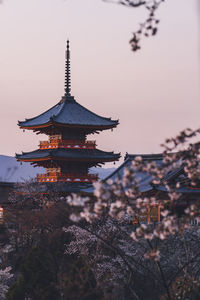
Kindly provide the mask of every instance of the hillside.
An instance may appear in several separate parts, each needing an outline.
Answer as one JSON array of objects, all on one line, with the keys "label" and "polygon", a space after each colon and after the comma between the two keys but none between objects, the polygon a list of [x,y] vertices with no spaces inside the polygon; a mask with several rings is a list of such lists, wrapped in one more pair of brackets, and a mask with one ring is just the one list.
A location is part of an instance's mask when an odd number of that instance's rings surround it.
[{"label": "hillside", "polygon": [[[39,173],[44,173],[45,169],[40,167],[34,168],[30,163],[26,163],[16,162],[18,161],[14,157],[10,156],[0,155],[0,181],[15,182],[20,182],[33,178]],[[99,174],[99,178],[102,179],[106,177],[116,169],[114,168],[92,168],[90,173],[97,173]]]}]

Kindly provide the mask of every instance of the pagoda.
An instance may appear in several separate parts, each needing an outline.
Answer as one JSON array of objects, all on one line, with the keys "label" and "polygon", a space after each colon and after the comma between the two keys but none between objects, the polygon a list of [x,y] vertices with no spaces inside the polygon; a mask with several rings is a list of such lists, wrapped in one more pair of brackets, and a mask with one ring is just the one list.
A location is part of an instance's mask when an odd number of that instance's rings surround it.
[{"label": "pagoda", "polygon": [[89,173],[90,167],[100,166],[106,162],[116,161],[120,158],[120,154],[115,154],[112,152],[107,152],[96,149],[96,141],[87,140],[87,136],[101,131],[115,128],[118,124],[118,120],[113,120],[98,115],[89,110],[78,103],[71,94],[70,58],[69,41],[67,41],[65,72],[65,94],[57,104],[38,116],[17,122],[21,129],[32,130],[38,134],[45,134],[49,137],[48,141],[41,141],[37,150],[16,155],[17,160],[23,162],[30,162],[32,165],[46,168],[46,174],[37,174],[37,181],[40,183],[49,183],[62,182],[71,184],[80,183],[92,183],[98,180],[98,175]]}]

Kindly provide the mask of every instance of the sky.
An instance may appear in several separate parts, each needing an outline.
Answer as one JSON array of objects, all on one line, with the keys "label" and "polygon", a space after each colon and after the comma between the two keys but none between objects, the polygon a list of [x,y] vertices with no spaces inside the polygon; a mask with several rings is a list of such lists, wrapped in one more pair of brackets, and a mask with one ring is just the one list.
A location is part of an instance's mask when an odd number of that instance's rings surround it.
[{"label": "sky", "polygon": [[157,15],[161,20],[158,33],[155,37],[144,39],[141,44],[142,49],[136,53],[132,52],[129,43],[132,32],[138,29],[138,24],[145,20],[147,13],[144,8],[133,9],[105,2],[101,0],[4,0],[0,7],[0,101],[1,105],[0,114],[0,135],[1,143],[0,154],[13,156],[17,153],[35,150],[38,146],[40,140],[47,140],[46,136],[36,135],[32,132],[20,130],[17,125],[18,120],[22,121],[26,118],[31,118],[43,112],[58,102],[64,94],[64,75],[66,39],[70,38],[71,58],[72,94],[79,103],[101,116],[119,119],[120,123],[115,130],[102,132],[98,135],[92,135],[89,139],[97,141],[98,148],[107,151],[121,152],[122,160],[126,152],[133,154],[146,153],[157,153],[161,151],[160,145],[166,138],[174,136],[181,130],[187,127],[195,128],[199,127],[200,104],[200,56],[199,25],[197,0],[166,0],[159,9]]}]

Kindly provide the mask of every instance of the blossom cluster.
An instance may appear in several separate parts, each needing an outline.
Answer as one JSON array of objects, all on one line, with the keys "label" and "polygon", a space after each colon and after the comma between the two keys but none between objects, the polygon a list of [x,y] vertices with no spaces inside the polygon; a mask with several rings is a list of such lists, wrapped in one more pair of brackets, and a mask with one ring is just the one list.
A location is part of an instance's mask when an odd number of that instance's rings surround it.
[{"label": "blossom cluster", "polygon": [[[200,142],[191,143],[191,140],[198,137],[200,130],[185,129],[177,137],[169,139],[162,145],[164,149],[162,156],[163,158],[161,163],[154,161],[145,161],[141,156],[135,157],[130,166],[124,169],[123,177],[118,177],[115,181],[109,180],[105,182],[98,182],[94,184],[95,190],[95,199],[79,197],[75,195],[67,200],[67,204],[81,208],[71,215],[71,220],[76,221],[83,219],[90,223],[103,216],[108,216],[117,220],[123,223],[133,222],[137,224],[136,229],[131,233],[131,237],[137,241],[142,237],[150,241],[156,239],[165,240],[168,236],[180,233],[189,228],[191,221],[200,222],[199,207],[199,203],[191,198],[185,198],[179,190],[183,187],[190,191],[199,188],[200,178],[200,165],[199,161],[200,155]],[[143,179],[147,174],[150,179],[149,184],[152,188],[161,185],[165,192],[164,196],[158,193],[150,194],[143,192],[142,186],[143,184]],[[151,226],[152,220],[148,221],[148,210],[152,208],[159,208],[160,212],[160,220],[157,219],[156,225]],[[183,206],[184,210],[181,216],[178,217],[175,208]]]}]

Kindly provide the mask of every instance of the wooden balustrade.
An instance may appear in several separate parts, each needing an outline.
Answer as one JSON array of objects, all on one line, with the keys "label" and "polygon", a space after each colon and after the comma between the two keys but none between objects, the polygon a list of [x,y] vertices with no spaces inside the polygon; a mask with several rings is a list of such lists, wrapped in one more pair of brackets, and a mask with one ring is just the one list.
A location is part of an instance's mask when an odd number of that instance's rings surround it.
[{"label": "wooden balustrade", "polygon": [[98,180],[98,175],[96,174],[85,174],[87,175],[80,174],[76,174],[72,173],[68,174],[59,172],[49,172],[51,173],[42,174],[38,174],[37,177],[37,181],[40,182],[83,182],[92,183]]},{"label": "wooden balustrade", "polygon": [[65,140],[57,139],[53,139],[49,141],[41,141],[39,146],[41,150],[48,149],[64,148],[65,149],[95,149],[96,147],[96,141],[89,141],[71,140]]}]

